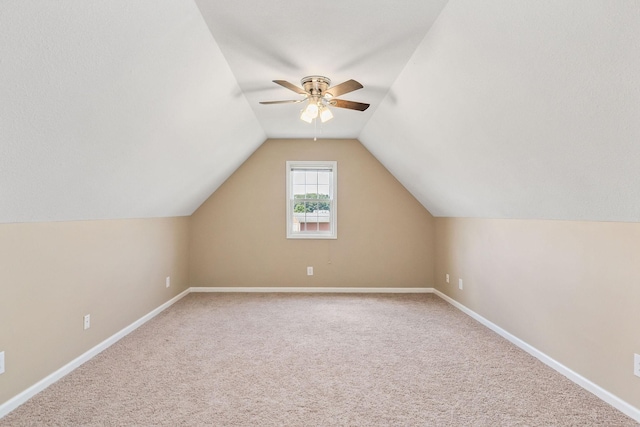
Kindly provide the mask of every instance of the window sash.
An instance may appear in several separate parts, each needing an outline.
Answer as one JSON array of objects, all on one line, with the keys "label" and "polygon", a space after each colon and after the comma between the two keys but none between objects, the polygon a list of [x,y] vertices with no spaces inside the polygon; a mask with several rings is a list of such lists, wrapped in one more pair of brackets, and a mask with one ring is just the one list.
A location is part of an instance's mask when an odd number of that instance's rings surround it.
[{"label": "window sash", "polygon": [[[287,238],[320,239],[325,238],[337,238],[336,210],[337,176],[337,162],[299,162],[287,161]],[[328,207],[328,214],[315,214],[311,212],[295,212],[295,206],[301,204],[307,204],[322,203]],[[318,177],[309,183],[305,175],[301,181],[300,176],[293,178],[297,172],[329,172],[327,184],[327,177]],[[300,196],[302,190],[305,196],[311,194],[320,194],[320,188],[328,189],[328,198],[295,197],[294,189],[297,185]],[[300,219],[310,219],[301,223]]]}]

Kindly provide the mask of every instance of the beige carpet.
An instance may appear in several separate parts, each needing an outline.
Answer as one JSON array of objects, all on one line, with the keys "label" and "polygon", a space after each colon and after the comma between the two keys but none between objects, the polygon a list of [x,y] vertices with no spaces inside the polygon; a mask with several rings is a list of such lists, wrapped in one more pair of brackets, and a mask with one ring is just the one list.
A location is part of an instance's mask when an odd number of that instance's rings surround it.
[{"label": "beige carpet", "polygon": [[634,426],[638,424],[433,295],[247,294],[192,294],[0,420],[0,426],[204,426],[332,426],[337,425],[364,426]]}]

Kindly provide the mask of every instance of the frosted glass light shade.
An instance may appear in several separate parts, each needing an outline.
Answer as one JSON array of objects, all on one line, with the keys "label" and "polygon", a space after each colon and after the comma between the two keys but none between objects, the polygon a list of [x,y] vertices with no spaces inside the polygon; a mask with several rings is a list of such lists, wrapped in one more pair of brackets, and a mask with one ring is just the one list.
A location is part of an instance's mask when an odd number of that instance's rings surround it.
[{"label": "frosted glass light shade", "polygon": [[308,123],[311,123],[313,119],[312,117],[307,114],[307,109],[303,110],[301,114],[300,119]]},{"label": "frosted glass light shade", "polygon": [[321,122],[324,123],[332,119],[333,117],[333,115],[329,108],[325,107],[321,109],[320,116]]},{"label": "frosted glass light shade", "polygon": [[318,117],[318,111],[319,109],[317,104],[316,103],[312,103],[310,102],[307,107],[305,111],[307,115],[313,119]]}]

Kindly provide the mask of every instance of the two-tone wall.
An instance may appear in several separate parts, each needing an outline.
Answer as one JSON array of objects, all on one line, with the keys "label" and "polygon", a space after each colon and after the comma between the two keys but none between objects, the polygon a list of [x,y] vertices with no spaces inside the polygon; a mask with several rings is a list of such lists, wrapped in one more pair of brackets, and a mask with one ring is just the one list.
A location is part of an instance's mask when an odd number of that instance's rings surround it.
[{"label": "two-tone wall", "polygon": [[[435,287],[442,292],[594,383],[640,409],[640,378],[633,375],[633,355],[640,352],[640,224],[634,223],[436,218],[436,242]],[[463,278],[463,290],[458,289],[458,278]],[[447,272],[450,276],[450,284],[444,280]]]},{"label": "two-tone wall", "polygon": [[[276,140],[266,142],[191,217],[147,219],[0,224],[0,349],[6,355],[6,372],[0,376],[0,405],[27,389],[192,286],[268,286],[427,287],[433,283],[433,218],[357,140]],[[285,235],[285,160],[337,160],[339,188],[338,240],[286,240]],[[84,314],[91,314],[91,329],[83,330]],[[315,276],[306,276],[306,266],[315,266]],[[171,288],[164,287],[166,276],[171,276]]]},{"label": "two-tone wall", "polygon": [[[0,376],[0,405],[191,286],[196,287],[434,287],[599,386],[640,409],[640,379],[632,373],[633,353],[640,353],[640,224],[552,221],[433,218],[357,140],[267,140],[191,217],[155,219],[94,221],[0,225],[0,351],[5,350],[7,371]],[[336,160],[338,164],[338,240],[287,240],[285,230],[285,162],[289,160]],[[85,332],[82,328],[82,315],[91,313],[93,326]],[[314,276],[306,276],[306,266],[314,266]],[[171,276],[171,288],[164,287],[166,276]],[[463,291],[456,286],[460,277],[465,282]],[[450,274],[450,283],[445,283],[445,274]]]},{"label": "two-tone wall", "polygon": [[[0,376],[0,405],[33,385],[183,291],[188,287],[188,217],[175,218],[7,224],[0,224],[0,350],[5,352],[6,372]],[[87,313],[91,315],[91,327],[83,330],[83,318]],[[167,276],[171,277],[171,285],[168,289],[164,283]]]}]

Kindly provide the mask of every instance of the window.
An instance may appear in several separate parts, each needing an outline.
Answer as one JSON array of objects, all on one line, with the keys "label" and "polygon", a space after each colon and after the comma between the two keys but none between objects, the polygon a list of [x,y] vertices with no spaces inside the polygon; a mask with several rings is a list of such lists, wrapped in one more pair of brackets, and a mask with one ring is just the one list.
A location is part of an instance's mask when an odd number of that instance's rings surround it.
[{"label": "window", "polygon": [[337,239],[337,161],[286,161],[287,173],[287,238],[312,239]]}]

